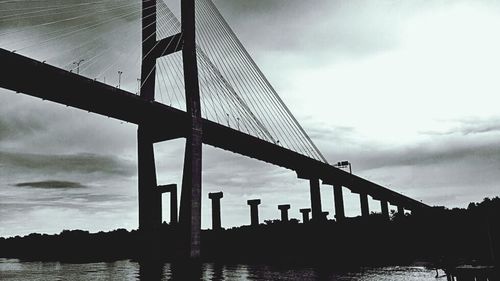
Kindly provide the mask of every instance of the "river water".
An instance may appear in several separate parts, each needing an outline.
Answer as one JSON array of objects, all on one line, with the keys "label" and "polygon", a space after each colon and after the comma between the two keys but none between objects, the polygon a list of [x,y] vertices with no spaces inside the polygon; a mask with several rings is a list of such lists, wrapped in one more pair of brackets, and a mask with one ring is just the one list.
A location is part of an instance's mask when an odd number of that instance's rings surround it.
[{"label": "river water", "polygon": [[[24,262],[14,259],[0,259],[0,281],[42,281],[62,280],[66,281],[109,280],[137,280],[144,281],[167,280],[192,280],[192,277],[182,276],[173,264],[168,263],[154,266],[145,266],[129,260],[110,262],[76,264],[55,262]],[[351,281],[355,280],[370,281],[419,281],[436,280],[434,271],[421,267],[412,267],[408,266],[400,267],[365,268],[350,272],[337,272],[324,268],[320,269],[308,267],[282,267],[258,265],[222,265],[210,263],[203,263],[199,269],[200,280],[293,280],[334,280]]]}]

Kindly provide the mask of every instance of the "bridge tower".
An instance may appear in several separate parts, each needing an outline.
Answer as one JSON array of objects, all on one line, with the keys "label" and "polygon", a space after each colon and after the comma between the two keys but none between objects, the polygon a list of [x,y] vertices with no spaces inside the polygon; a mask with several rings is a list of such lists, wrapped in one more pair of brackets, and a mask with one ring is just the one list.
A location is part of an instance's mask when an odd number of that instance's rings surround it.
[{"label": "bridge tower", "polygon": [[[186,109],[190,118],[185,150],[181,197],[179,225],[183,232],[185,251],[186,256],[192,258],[198,258],[200,254],[201,210],[201,180],[202,146],[202,127],[195,36],[195,0],[181,0],[181,33],[172,36],[181,39],[176,49],[170,47],[171,38],[167,38],[157,41],[156,34],[156,1],[142,0],[142,46],[141,87],[140,96],[148,100],[154,100],[155,94],[155,75],[156,59],[174,52],[182,50],[186,103]],[[139,219],[139,229],[145,231],[155,231],[161,224],[161,197],[155,196],[157,185],[152,134],[148,126],[154,120],[141,120],[138,130],[138,169]]]}]

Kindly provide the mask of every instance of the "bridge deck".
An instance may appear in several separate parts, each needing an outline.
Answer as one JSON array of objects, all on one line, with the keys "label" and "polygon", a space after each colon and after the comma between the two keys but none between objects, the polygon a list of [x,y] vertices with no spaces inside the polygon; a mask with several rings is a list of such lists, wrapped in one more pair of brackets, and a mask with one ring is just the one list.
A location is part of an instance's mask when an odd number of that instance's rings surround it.
[{"label": "bridge deck", "polygon": [[[188,116],[185,112],[160,103],[147,101],[134,94],[35,60],[5,50],[0,48],[0,87],[36,97],[136,124],[147,124],[154,133],[155,141],[161,141],[185,136],[186,132]],[[210,145],[296,171],[299,177],[306,178],[318,178],[328,184],[338,184],[346,187],[356,193],[366,193],[376,199],[388,201],[392,204],[400,206],[410,210],[418,210],[429,206],[362,178],[316,160],[279,146],[208,120],[203,119],[203,142]]]}]

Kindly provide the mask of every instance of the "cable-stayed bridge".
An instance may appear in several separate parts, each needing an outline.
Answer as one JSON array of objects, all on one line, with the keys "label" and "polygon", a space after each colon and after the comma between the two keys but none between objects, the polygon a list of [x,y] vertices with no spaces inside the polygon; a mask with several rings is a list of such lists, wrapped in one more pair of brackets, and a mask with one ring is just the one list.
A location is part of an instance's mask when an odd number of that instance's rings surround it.
[{"label": "cable-stayed bridge", "polygon": [[[388,203],[398,206],[398,210],[420,211],[429,207],[422,203],[330,165],[270,84],[219,12],[211,0],[181,0],[179,20],[163,0],[127,1],[54,1],[52,5],[37,6],[41,1],[29,1],[30,6],[22,5],[21,1],[0,1],[5,8],[0,9],[0,22],[8,23],[16,20],[24,23],[11,26],[1,33],[0,50],[0,87],[125,121],[138,124],[139,212],[139,229],[153,232],[161,223],[161,197],[157,196],[158,191],[153,144],[176,138],[186,138],[179,225],[185,232],[187,254],[192,257],[199,256],[201,209],[201,147],[203,143],[274,164],[295,171],[299,177],[310,180],[311,205],[313,220],[320,220],[322,213],[319,182],[334,186],[336,220],[345,218],[341,187],[345,187],[360,195],[362,215],[368,215],[368,196],[381,201],[382,212],[388,216]],[[135,91],[126,90],[132,83],[122,80],[122,74],[130,69],[117,69],[117,65],[130,59],[132,52],[141,52],[136,62],[140,67]],[[128,52],[117,46],[105,48],[100,42],[102,36],[116,36],[117,28],[121,33],[111,41],[138,41],[137,50]],[[57,52],[48,50],[44,55],[43,46],[67,43],[69,39],[75,42]],[[109,71],[117,71],[118,79],[111,82]],[[71,57],[70,62],[62,63],[57,61],[64,55]],[[139,19],[141,27],[134,32],[132,27]],[[38,60],[30,57],[31,52],[36,56],[43,56]],[[121,52],[123,56],[114,57]]]}]

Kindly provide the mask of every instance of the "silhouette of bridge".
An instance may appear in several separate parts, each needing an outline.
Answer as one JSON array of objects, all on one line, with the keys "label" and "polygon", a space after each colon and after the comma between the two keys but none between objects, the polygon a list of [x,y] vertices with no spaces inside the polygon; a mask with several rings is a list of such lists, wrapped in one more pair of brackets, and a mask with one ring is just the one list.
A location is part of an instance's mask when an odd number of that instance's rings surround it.
[{"label": "silhouette of bridge", "polygon": [[[125,121],[138,125],[138,157],[139,229],[146,232],[156,230],[161,223],[161,199],[158,195],[153,144],[177,138],[186,138],[180,209],[179,227],[185,232],[186,255],[193,258],[200,257],[202,143],[207,144],[295,171],[298,177],[310,180],[312,221],[321,219],[322,213],[320,193],[320,183],[333,186],[336,217],[339,221],[345,218],[342,186],[360,195],[362,216],[369,215],[368,196],[380,201],[383,214],[388,216],[388,203],[397,206],[399,211],[409,210],[416,212],[428,209],[427,205],[377,184],[337,168],[329,164],[275,92],[224,20],[211,0],[181,0],[181,20],[180,24],[163,1],[142,0],[142,58],[140,88],[139,95],[124,90],[4,49],[0,49],[0,87],[25,94]],[[173,70],[182,67],[184,96],[186,110],[155,101],[155,94],[161,87],[155,82],[165,69],[159,66],[159,60],[180,53],[182,65],[172,65]],[[175,32],[161,38],[157,25],[172,25]],[[195,20],[200,16],[213,25],[199,25]],[[205,32],[210,26],[215,35],[208,41]],[[211,114],[202,107],[212,99]],[[230,53],[225,48],[234,48],[236,53]]]}]

